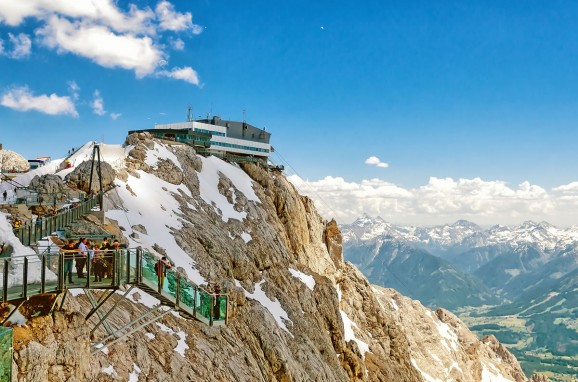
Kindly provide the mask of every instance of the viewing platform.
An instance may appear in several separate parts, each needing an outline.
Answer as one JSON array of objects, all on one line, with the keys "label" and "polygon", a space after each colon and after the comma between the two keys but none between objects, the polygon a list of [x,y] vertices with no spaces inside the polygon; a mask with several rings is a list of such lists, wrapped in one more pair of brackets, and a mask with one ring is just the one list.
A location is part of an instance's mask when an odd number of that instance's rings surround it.
[{"label": "viewing platform", "polygon": [[68,289],[79,288],[89,290],[117,290],[123,285],[138,287],[160,301],[162,305],[168,306],[187,317],[193,318],[210,326],[226,324],[228,317],[228,298],[226,294],[209,292],[191,281],[173,268],[166,270],[166,276],[163,285],[159,286],[159,279],[155,272],[156,258],[144,250],[138,248],[106,251],[104,257],[111,267],[107,278],[95,282],[91,273],[92,267],[91,261],[87,261],[86,278],[78,278],[74,272],[71,283],[65,277],[65,261],[73,261],[65,258],[66,254],[61,252],[37,254],[26,256],[7,258],[0,262],[0,268],[2,279],[0,293],[2,301],[17,305],[32,296],[44,294],[60,294]]}]

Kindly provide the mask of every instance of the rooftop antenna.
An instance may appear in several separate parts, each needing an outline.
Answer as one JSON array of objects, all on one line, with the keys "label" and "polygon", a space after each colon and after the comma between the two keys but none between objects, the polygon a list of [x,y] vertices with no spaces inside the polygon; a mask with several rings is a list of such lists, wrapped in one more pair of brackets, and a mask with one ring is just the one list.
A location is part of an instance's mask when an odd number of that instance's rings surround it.
[{"label": "rooftop antenna", "polygon": [[187,122],[189,122],[193,121],[193,116],[192,107],[190,104],[188,107]]},{"label": "rooftop antenna", "polygon": [[247,123],[246,122],[246,111],[247,110],[243,109],[243,124]]}]

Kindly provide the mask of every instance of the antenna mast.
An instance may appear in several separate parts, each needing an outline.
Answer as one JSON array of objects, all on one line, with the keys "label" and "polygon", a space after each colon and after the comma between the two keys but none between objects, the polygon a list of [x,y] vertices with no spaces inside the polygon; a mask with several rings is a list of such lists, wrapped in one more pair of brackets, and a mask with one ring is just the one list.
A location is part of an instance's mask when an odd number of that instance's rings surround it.
[{"label": "antenna mast", "polygon": [[187,122],[192,122],[193,120],[192,107],[190,104],[188,107]]}]

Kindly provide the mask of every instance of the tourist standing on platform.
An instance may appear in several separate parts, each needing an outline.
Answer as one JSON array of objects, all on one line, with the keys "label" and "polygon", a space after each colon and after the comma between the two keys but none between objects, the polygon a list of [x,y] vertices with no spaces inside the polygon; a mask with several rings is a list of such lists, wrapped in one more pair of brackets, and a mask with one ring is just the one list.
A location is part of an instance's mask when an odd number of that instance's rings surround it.
[{"label": "tourist standing on platform", "polygon": [[100,248],[100,249],[103,254],[104,262],[103,264],[104,268],[103,273],[104,271],[104,277],[109,277],[112,271],[112,247],[109,242],[109,238],[105,237],[102,242]]},{"label": "tourist standing on platform", "polygon": [[221,309],[220,310],[221,302],[221,292],[220,288],[217,284],[214,288],[215,304],[213,308],[213,315],[215,320],[219,320],[220,319]]},{"label": "tourist standing on platform", "polygon": [[87,258],[87,251],[88,249],[86,245],[86,238],[82,238],[79,240],[78,247],[78,254],[76,260],[76,264],[77,276],[80,278],[87,278],[84,274],[84,268],[86,264]]},{"label": "tourist standing on platform", "polygon": [[64,273],[63,275],[65,283],[68,278],[68,283],[72,283],[72,271],[74,259],[74,254],[78,252],[78,250],[75,246],[74,240],[70,239],[67,244],[59,250],[63,253],[64,263]]},{"label": "tourist standing on platform", "polygon": [[97,282],[102,281],[105,271],[105,261],[103,257],[103,252],[100,251],[98,245],[95,244],[93,247],[93,251],[94,255],[93,259],[94,281]]},{"label": "tourist standing on platform", "polygon": [[4,189],[3,196],[4,201],[8,200],[7,199],[7,191],[5,190]]},{"label": "tourist standing on platform", "polygon": [[158,261],[155,265],[155,272],[158,278],[158,288],[159,294],[163,288],[164,284],[164,280],[166,276],[166,270],[172,268],[172,266],[165,256],[163,256],[161,260]]}]

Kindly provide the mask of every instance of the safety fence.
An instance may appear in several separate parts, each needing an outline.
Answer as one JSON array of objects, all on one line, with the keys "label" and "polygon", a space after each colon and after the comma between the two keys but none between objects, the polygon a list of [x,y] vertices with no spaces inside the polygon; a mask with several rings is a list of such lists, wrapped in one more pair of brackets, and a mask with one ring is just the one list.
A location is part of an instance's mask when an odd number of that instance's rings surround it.
[{"label": "safety fence", "polygon": [[95,206],[99,205],[100,195],[78,203],[72,203],[69,207],[61,209],[61,211],[55,215],[45,216],[34,221],[29,221],[14,229],[14,234],[21,241],[23,245],[28,246],[58,230],[78,220],[92,210]]},{"label": "safety fence", "polygon": [[[57,252],[7,258],[0,261],[0,296],[3,302],[23,301],[34,295],[49,293],[59,293],[70,288],[103,289],[116,289],[122,284],[132,284],[144,290],[163,303],[176,309],[209,325],[219,322],[226,323],[228,316],[228,296],[224,293],[210,292],[189,280],[187,276],[171,268],[166,270],[166,276],[162,282],[156,271],[157,258],[141,248],[98,251],[92,259],[71,253]],[[85,278],[80,277],[83,273]]]}]

